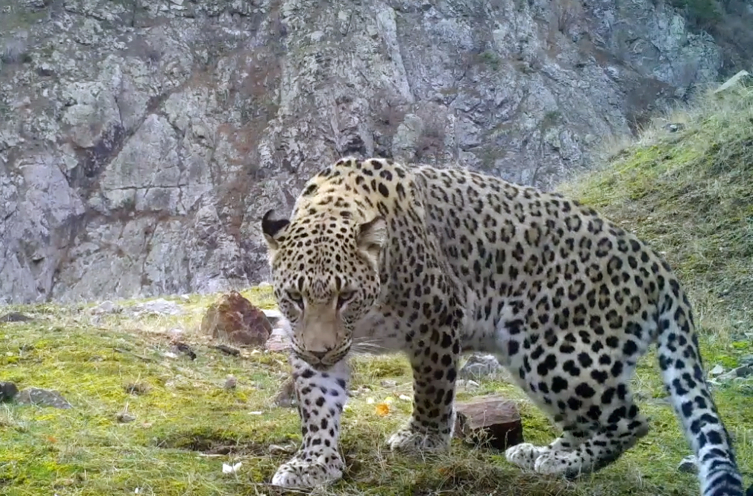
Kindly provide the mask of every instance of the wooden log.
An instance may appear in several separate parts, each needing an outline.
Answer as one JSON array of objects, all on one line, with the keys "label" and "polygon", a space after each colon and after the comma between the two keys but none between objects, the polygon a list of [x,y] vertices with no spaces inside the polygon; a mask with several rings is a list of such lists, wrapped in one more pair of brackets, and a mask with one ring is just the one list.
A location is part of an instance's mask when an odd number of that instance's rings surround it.
[{"label": "wooden log", "polygon": [[457,418],[455,428],[455,436],[471,444],[484,444],[500,450],[504,450],[509,447],[524,442],[523,429],[520,415],[516,403],[499,395],[490,395],[467,402],[460,402],[456,404]]}]

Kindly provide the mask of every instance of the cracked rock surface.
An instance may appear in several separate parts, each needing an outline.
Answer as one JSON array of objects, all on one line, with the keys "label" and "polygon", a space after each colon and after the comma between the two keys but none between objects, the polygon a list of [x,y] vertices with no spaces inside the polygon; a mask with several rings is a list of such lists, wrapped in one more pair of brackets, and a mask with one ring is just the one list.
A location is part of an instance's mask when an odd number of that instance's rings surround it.
[{"label": "cracked rock surface", "polygon": [[64,301],[227,290],[260,282],[267,277],[265,251],[257,222],[272,206],[287,214],[303,182],[314,170],[344,154],[377,155],[431,163],[455,163],[549,189],[566,173],[591,165],[593,146],[606,136],[631,132],[629,127],[658,101],[685,96],[694,85],[719,78],[724,53],[711,36],[691,32],[676,10],[650,1],[588,0],[584,2],[532,0],[414,2],[405,0],[316,2],[309,0],[10,0],[0,10],[0,302]]}]

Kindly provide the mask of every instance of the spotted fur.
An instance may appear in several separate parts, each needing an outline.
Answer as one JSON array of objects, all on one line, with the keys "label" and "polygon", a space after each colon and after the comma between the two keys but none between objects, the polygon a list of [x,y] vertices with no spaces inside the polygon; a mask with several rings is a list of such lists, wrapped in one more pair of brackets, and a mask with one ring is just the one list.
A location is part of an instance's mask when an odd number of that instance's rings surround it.
[{"label": "spotted fur", "polygon": [[447,450],[453,431],[455,385],[460,352],[481,351],[495,354],[533,401],[561,427],[563,434],[547,446],[517,445],[506,450],[507,460],[527,470],[570,477],[600,469],[616,460],[649,431],[648,421],[635,403],[629,386],[638,360],[656,341],[662,377],[692,450],[698,455],[701,491],[704,496],[743,496],[742,482],[730,440],[706,383],[690,303],[668,264],[641,240],[575,201],[466,170],[417,166],[408,168],[388,160],[345,158],[320,172],[306,183],[289,220],[274,220],[273,212],[266,213],[261,226],[267,242],[276,298],[290,325],[294,373],[304,440],[299,453],[275,473],[272,484],[288,487],[311,487],[340,479],[344,466],[338,448],[340,417],[346,398],[347,372],[344,360],[351,350],[364,349],[375,352],[401,350],[408,355],[414,374],[413,412],[408,422],[387,441],[392,450]]}]

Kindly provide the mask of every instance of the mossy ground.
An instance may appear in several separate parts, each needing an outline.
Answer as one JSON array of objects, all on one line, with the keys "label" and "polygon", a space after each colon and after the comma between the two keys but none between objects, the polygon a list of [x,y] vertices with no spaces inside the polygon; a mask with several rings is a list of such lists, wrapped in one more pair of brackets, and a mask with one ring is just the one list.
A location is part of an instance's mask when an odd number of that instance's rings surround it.
[{"label": "mossy ground", "polygon": [[[232,358],[210,347],[198,330],[202,313],[213,297],[193,296],[187,301],[176,299],[186,312],[178,317],[134,317],[130,312],[94,317],[85,306],[42,305],[1,309],[18,310],[36,318],[33,322],[0,324],[0,381],[59,390],[75,408],[67,410],[0,404],[0,493],[7,496],[144,494],[149,495],[252,495],[277,493],[268,484],[277,466],[286,460],[301,438],[296,410],[274,406],[272,401],[288,372],[284,354],[247,352]],[[706,367],[719,363],[731,367],[753,352],[750,296],[753,292],[753,130],[751,93],[741,90],[722,101],[708,100],[700,108],[680,114],[686,129],[677,134],[649,133],[617,154],[608,167],[562,187],[566,192],[591,204],[662,249],[682,277],[698,310]],[[411,393],[408,363],[401,357],[356,358],[352,389],[368,385],[372,390],[351,399],[344,415],[342,445],[348,466],[344,479],[327,490],[331,494],[417,495],[456,494],[617,496],[625,494],[698,495],[696,475],[677,472],[677,463],[690,452],[664,394],[653,353],[641,360],[635,384],[642,408],[652,419],[652,432],[618,462],[596,474],[573,482],[524,474],[505,462],[502,452],[455,443],[450,455],[421,459],[387,452],[381,442],[409,416],[410,404],[397,398]],[[735,438],[740,466],[749,485],[753,478],[753,383],[743,381],[715,388],[715,398],[726,423]],[[478,391],[459,393],[460,400],[498,391],[520,400],[527,441],[546,443],[557,433],[516,387],[495,380],[482,382]],[[195,362],[184,356],[169,358],[163,354],[170,349],[168,331],[180,327],[198,355]],[[244,294],[263,308],[275,305],[269,290],[251,289]],[[373,403],[396,397],[387,416],[378,416]],[[222,474],[222,463],[243,463],[237,474]],[[236,390],[227,391],[222,386],[229,373],[239,379]],[[126,409],[136,420],[121,424],[116,417]],[[129,391],[131,383],[144,385],[140,395]],[[395,380],[397,386],[382,387],[383,379]]]}]

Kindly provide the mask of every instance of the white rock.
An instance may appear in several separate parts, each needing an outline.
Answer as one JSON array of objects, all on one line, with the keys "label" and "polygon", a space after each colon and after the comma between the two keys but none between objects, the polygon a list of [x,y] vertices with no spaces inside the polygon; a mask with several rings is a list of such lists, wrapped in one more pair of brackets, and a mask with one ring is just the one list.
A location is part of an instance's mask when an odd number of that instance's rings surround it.
[{"label": "white rock", "polygon": [[179,305],[174,302],[160,298],[158,299],[140,303],[134,306],[134,313],[141,314],[149,313],[163,315],[179,315],[183,313],[183,309]]},{"label": "white rock", "polygon": [[242,462],[238,462],[238,463],[232,465],[224,463],[223,462],[222,468],[222,472],[225,473],[236,473],[240,468],[242,466]]},{"label": "white rock", "polygon": [[94,315],[101,314],[113,313],[121,311],[121,307],[111,301],[107,300],[100,303],[96,306],[89,311]]},{"label": "white rock", "polygon": [[712,376],[717,376],[723,374],[725,370],[723,366],[719,364],[717,364],[709,371],[708,375],[714,377]]}]

